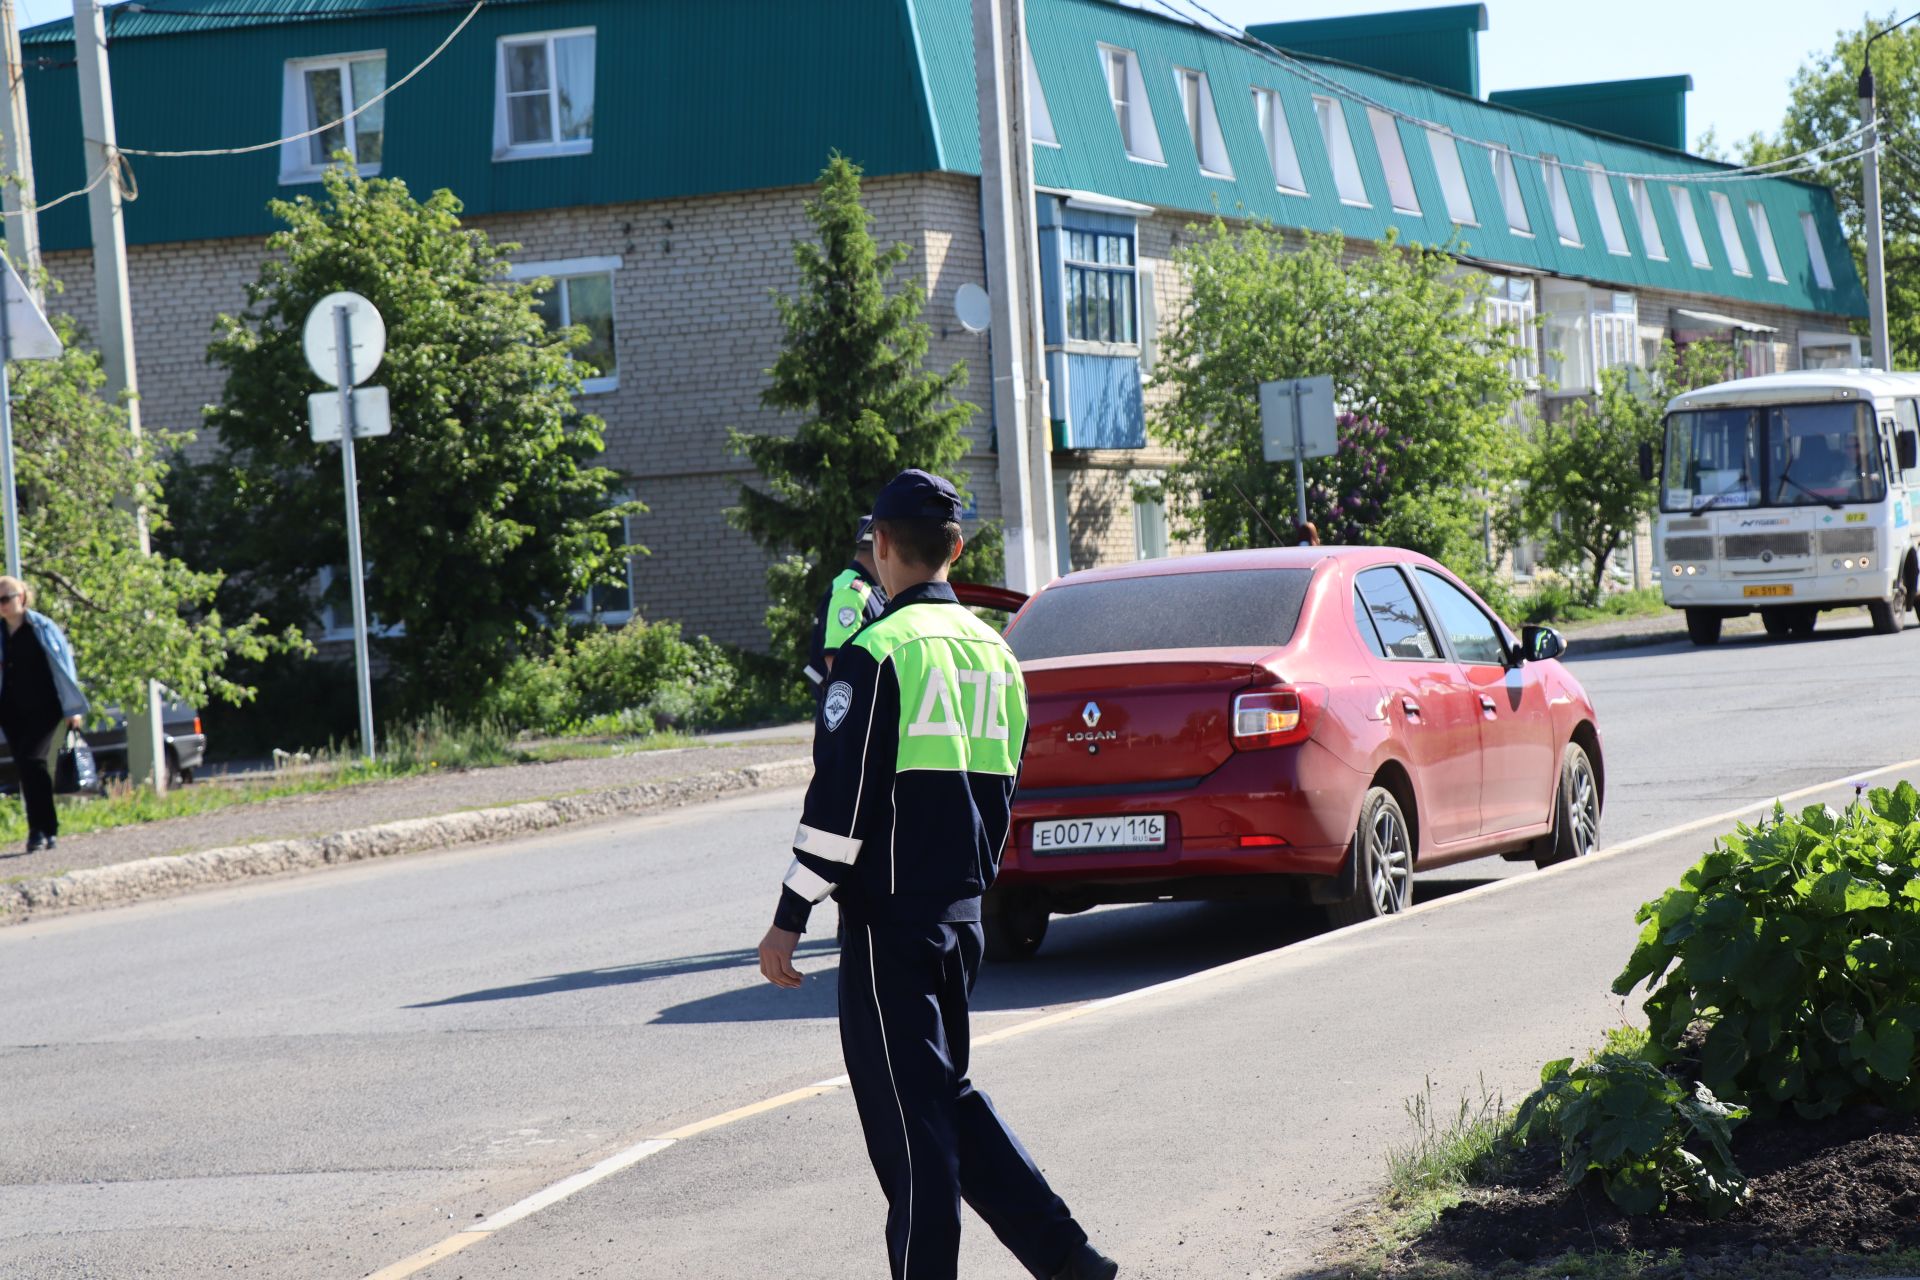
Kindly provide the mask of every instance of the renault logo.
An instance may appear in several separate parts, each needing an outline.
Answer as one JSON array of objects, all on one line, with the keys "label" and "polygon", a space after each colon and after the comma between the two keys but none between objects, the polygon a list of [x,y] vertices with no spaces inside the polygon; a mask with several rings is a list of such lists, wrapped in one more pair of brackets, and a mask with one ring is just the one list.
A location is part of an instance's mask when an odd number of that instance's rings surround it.
[{"label": "renault logo", "polygon": [[1084,708],[1081,717],[1087,728],[1093,728],[1097,726],[1101,717],[1101,712],[1097,703],[1089,701]]}]

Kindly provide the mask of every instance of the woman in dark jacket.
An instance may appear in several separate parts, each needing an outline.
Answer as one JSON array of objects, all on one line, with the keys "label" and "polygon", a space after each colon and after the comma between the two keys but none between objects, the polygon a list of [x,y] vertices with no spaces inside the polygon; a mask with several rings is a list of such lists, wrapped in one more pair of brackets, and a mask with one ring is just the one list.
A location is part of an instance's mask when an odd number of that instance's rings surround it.
[{"label": "woman in dark jacket", "polygon": [[71,646],[57,623],[30,608],[33,600],[32,590],[16,577],[0,575],[0,717],[0,733],[4,733],[16,769],[29,827],[28,853],[55,846],[59,821],[53,798],[52,760],[68,727],[80,728],[90,707],[79,687]]}]

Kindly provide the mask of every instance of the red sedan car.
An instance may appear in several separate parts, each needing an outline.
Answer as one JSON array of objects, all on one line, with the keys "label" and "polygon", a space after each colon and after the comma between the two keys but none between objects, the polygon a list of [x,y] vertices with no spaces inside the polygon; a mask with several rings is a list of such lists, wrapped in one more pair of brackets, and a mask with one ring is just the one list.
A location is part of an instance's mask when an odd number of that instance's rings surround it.
[{"label": "red sedan car", "polygon": [[985,910],[990,955],[1024,957],[1039,948],[1051,913],[1074,913],[1102,903],[1291,894],[1322,904],[1337,925],[1396,913],[1411,904],[1413,871],[1494,854],[1552,864],[1592,850],[1603,797],[1604,768],[1595,712],[1577,680],[1555,659],[1565,644],[1550,628],[1528,627],[1520,640],[1443,566],[1417,553],[1387,548],[1299,548],[1204,554],[1077,573],[1054,581],[1025,604],[1006,631],[1029,684],[1030,727],[1012,834]]}]

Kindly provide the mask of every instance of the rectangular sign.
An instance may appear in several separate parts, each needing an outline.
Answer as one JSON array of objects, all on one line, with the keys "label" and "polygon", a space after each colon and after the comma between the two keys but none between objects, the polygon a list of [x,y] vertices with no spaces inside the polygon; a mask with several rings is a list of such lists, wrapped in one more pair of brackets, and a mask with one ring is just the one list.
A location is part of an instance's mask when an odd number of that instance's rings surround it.
[{"label": "rectangular sign", "polygon": [[1299,434],[1303,446],[1302,459],[1332,456],[1338,449],[1336,410],[1332,377],[1324,375],[1318,377],[1264,382],[1258,386],[1264,458],[1271,462],[1292,462],[1295,455],[1295,401],[1298,400]]},{"label": "rectangular sign", "polygon": [[[391,434],[389,391],[383,387],[361,387],[352,392],[355,423],[354,439],[361,439]],[[316,442],[339,442],[343,436],[340,395],[337,390],[311,394],[308,398],[311,439]]]},{"label": "rectangular sign", "polygon": [[1166,820],[1164,814],[1103,816],[1079,819],[1035,821],[1032,831],[1032,849],[1037,854],[1054,854],[1103,850],[1163,849],[1166,841]]},{"label": "rectangular sign", "polygon": [[1794,591],[1792,584],[1780,584],[1778,585],[1748,585],[1743,590],[1743,595],[1748,598],[1789,597],[1793,595]]}]

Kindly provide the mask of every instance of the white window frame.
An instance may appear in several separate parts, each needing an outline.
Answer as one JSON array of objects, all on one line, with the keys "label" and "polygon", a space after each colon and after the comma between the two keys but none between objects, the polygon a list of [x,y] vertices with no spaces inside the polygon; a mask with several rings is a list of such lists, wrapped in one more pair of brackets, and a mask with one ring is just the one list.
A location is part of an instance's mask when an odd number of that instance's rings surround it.
[{"label": "white window frame", "polygon": [[[1136,497],[1134,501],[1135,534],[1134,545],[1136,561],[1170,556],[1173,550],[1164,497],[1157,502]],[[1139,477],[1136,483],[1151,484],[1159,483],[1165,478],[1157,473],[1149,473]],[[1148,529],[1153,531],[1159,545],[1157,549],[1149,544]]]},{"label": "white window frame", "polygon": [[[1176,65],[1173,69],[1176,88],[1202,175],[1220,180],[1233,180],[1234,174],[1221,131],[1209,79],[1206,72]],[[1193,113],[1197,105],[1197,119]]]},{"label": "white window frame", "polygon": [[[1482,302],[1489,328],[1510,325],[1515,328],[1508,371],[1530,391],[1539,387],[1538,308],[1539,289],[1533,278],[1528,276],[1510,276],[1487,273],[1488,290]],[[1513,298],[1512,285],[1516,283],[1523,284],[1526,290],[1525,298]]]},{"label": "white window frame", "polygon": [[1823,243],[1820,238],[1814,214],[1802,211],[1799,216],[1811,266],[1818,286],[1829,291],[1834,287],[1834,281]]},{"label": "white window frame", "polygon": [[1313,95],[1316,118],[1341,203],[1352,207],[1371,208],[1343,109],[1339,99],[1320,95]]},{"label": "white window frame", "polygon": [[1428,146],[1438,175],[1449,216],[1456,225],[1476,227],[1480,225],[1459,154],[1458,143],[1453,134],[1429,128],[1426,132]]},{"label": "white window frame", "polygon": [[[1126,155],[1133,162],[1165,167],[1165,160],[1137,55],[1131,49],[1102,43],[1096,45],[1100,53],[1102,81],[1107,91]],[[1123,60],[1123,75],[1127,96],[1123,99],[1113,97],[1113,61],[1116,57]],[[1123,121],[1121,113],[1123,105],[1126,113]]]},{"label": "white window frame", "polygon": [[[624,565],[628,604],[626,610],[609,610],[595,614],[592,609],[593,592],[610,584],[601,584],[588,590],[585,596],[585,607],[575,608],[570,601],[566,616],[573,622],[594,623],[610,627],[624,626],[637,614],[633,606],[635,592],[633,566],[634,556],[630,548],[624,558]],[[622,536],[628,543],[632,541],[631,517],[622,517]],[[631,494],[624,492],[616,495],[621,502],[630,500]]]},{"label": "white window frame", "polygon": [[[311,120],[308,115],[305,76],[311,71],[336,68],[341,72],[343,103],[349,116],[361,105],[353,99],[352,64],[377,59],[386,62],[388,53],[382,49],[288,60],[284,65],[283,88],[282,137],[291,138],[332,122]],[[279,181],[283,186],[318,182],[328,165],[314,165],[309,157],[311,138],[301,137],[281,144]],[[357,128],[353,118],[344,121],[346,149],[357,155]],[[359,173],[368,178],[380,174],[381,163],[358,164]]]},{"label": "white window frame", "polygon": [[1823,331],[1802,330],[1796,337],[1796,351],[1801,369],[1806,369],[1805,353],[1810,348],[1825,348],[1844,347],[1851,351],[1852,364],[1844,367],[1860,368],[1864,367],[1859,338],[1855,335]]},{"label": "white window frame", "polygon": [[1030,138],[1033,144],[1058,148],[1060,144],[1029,42],[1025,49],[1025,85]]},{"label": "white window frame", "polygon": [[609,277],[613,308],[615,355],[615,368],[613,374],[597,376],[583,380],[578,395],[603,394],[619,390],[619,351],[620,327],[618,315],[616,277],[624,261],[619,255],[558,260],[515,262],[510,269],[510,279],[523,282],[548,277],[560,291],[563,325],[570,324],[570,305],[562,283],[569,279],[605,275]]},{"label": "white window frame", "polygon": [[1277,190],[1285,194],[1305,196],[1308,192],[1302,169],[1281,95],[1277,90],[1253,85],[1251,89],[1256,111],[1256,117],[1265,143]]},{"label": "white window frame", "polygon": [[1598,388],[1600,373],[1612,367],[1640,367],[1644,358],[1638,326],[1637,299],[1629,292],[1595,288],[1584,284],[1556,279],[1546,281],[1542,290],[1541,311],[1545,317],[1544,344],[1547,349],[1559,351],[1556,386],[1551,394],[1562,396],[1589,394]]},{"label": "white window frame", "polygon": [[1616,256],[1630,256],[1631,252],[1609,177],[1598,164],[1588,166],[1589,183],[1592,197],[1598,213],[1607,252]]},{"label": "white window frame", "polygon": [[1556,231],[1561,244],[1570,247],[1582,247],[1583,242],[1565,178],[1564,168],[1556,157],[1549,155],[1544,158],[1550,204]]},{"label": "white window frame", "polygon": [[1499,194],[1510,234],[1527,238],[1534,237],[1530,217],[1518,179],[1518,167],[1514,157],[1508,150],[1490,149],[1488,153],[1497,190]]},{"label": "white window frame", "polygon": [[1650,260],[1664,262],[1668,259],[1650,191],[1644,179],[1630,177],[1628,181],[1630,198],[1647,255]]},{"label": "white window frame", "polygon": [[1396,119],[1389,113],[1371,106],[1366,109],[1370,127],[1387,181],[1391,206],[1395,211],[1417,216],[1422,213]]},{"label": "white window frame", "polygon": [[1748,256],[1741,238],[1730,198],[1722,192],[1712,191],[1709,196],[1719,231],[1732,271],[1736,276],[1749,277],[1753,274]]},{"label": "white window frame", "polygon": [[[560,137],[558,66],[554,45],[557,40],[582,36],[593,37],[595,42],[595,87],[596,107],[599,86],[597,71],[597,28],[588,26],[555,30],[517,33],[500,37],[496,41],[496,67],[494,161],[503,161],[591,154],[594,139],[565,140]],[[549,142],[514,144],[510,142],[507,84],[507,49],[512,46],[537,42],[545,41],[550,84],[547,91],[553,138]]]},{"label": "white window frame", "polygon": [[1697,210],[1687,187],[1682,185],[1668,185],[1668,191],[1681,232],[1689,260],[1694,267],[1700,269],[1711,269],[1712,263],[1697,216]]},{"label": "white window frame", "polygon": [[1765,205],[1758,201],[1747,201],[1747,208],[1750,224],[1761,253],[1767,279],[1775,283],[1786,283],[1787,279]]}]

